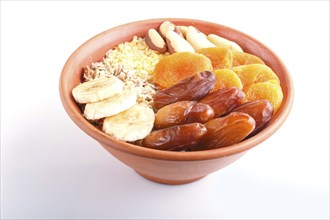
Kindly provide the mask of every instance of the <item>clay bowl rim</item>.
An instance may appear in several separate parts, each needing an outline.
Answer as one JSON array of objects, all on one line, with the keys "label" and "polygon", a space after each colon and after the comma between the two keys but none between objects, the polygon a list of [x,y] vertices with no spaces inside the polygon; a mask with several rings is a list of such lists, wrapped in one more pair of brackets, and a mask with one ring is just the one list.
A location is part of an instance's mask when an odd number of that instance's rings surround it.
[{"label": "clay bowl rim", "polygon": [[[105,147],[112,147],[123,152],[144,157],[163,160],[178,161],[196,161],[214,159],[232,155],[246,151],[258,145],[269,137],[280,128],[286,119],[291,109],[293,101],[293,83],[289,72],[284,64],[278,56],[269,48],[261,42],[242,32],[224,25],[207,21],[183,18],[158,18],[156,19],[149,19],[132,22],[111,28],[96,35],[88,40],[75,50],[66,62],[62,70],[59,87],[61,100],[63,105],[71,120],[87,134],[99,142]],[[270,122],[266,128],[254,136],[239,143],[225,147],[216,149],[190,152],[185,152],[165,151],[146,148],[121,141],[118,140],[104,133],[95,127],[83,117],[76,104],[69,90],[66,85],[66,81],[69,74],[72,63],[75,61],[77,54],[85,49],[88,45],[92,44],[101,38],[101,36],[111,32],[120,30],[135,25],[142,25],[151,22],[161,23],[161,22],[167,20],[178,22],[186,22],[217,26],[219,28],[223,28],[230,32],[234,32],[251,40],[258,44],[262,50],[267,50],[282,70],[283,77],[285,78],[287,88],[287,92],[284,96],[281,107]]]}]

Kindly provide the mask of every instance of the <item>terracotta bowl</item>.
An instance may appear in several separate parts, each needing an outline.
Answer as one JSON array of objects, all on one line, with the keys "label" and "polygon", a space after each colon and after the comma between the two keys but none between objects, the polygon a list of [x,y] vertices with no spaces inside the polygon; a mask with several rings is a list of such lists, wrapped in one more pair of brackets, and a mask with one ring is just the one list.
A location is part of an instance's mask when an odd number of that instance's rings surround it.
[{"label": "terracotta bowl", "polygon": [[[62,71],[60,79],[60,96],[64,107],[69,116],[79,128],[99,142],[108,152],[146,178],[153,181],[166,184],[182,184],[195,181],[232,163],[244,155],[250,149],[256,146],[268,138],[281,126],[288,116],[293,100],[293,85],[288,71],[283,63],[276,54],[267,47],[255,39],[241,32],[222,25],[204,21],[188,19],[167,19],[156,19],[139,21],[123,25],[110,29],[95,36],[79,47],[70,57],[67,61]],[[104,133],[88,122],[82,115],[71,94],[72,89],[81,82],[82,76],[82,68],[94,62],[100,61],[108,50],[123,42],[131,40],[134,35],[143,37],[148,29],[159,27],[160,23],[165,20],[170,20],[179,25],[192,25],[196,27],[206,34],[212,33],[220,35],[239,44],[245,52],[251,53],[260,57],[269,66],[270,66],[279,77],[284,95],[283,101],[281,107],[267,127],[253,137],[234,145],[218,149],[204,151],[188,152],[176,152],[155,150],[142,147],[119,141]]]}]

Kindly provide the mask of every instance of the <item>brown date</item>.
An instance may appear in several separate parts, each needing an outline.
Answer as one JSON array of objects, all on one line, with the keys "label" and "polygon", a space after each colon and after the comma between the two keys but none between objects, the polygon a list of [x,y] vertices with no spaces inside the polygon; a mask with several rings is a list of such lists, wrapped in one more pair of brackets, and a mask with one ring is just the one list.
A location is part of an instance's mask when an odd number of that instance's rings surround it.
[{"label": "brown date", "polygon": [[249,135],[253,131],[255,127],[255,121],[252,117],[245,113],[238,112],[234,112],[224,117],[213,119],[206,123],[205,125],[207,132],[201,139],[198,144],[191,148],[191,150],[206,150],[219,148],[235,144],[239,142]]},{"label": "brown date", "polygon": [[168,88],[157,92],[154,96],[154,103],[155,107],[159,109],[169,104],[180,101],[196,101],[204,97],[208,92],[212,90],[215,84],[215,76],[213,72],[209,71],[205,71],[196,74],[187,78]]},{"label": "brown date", "polygon": [[254,131],[248,136],[250,137],[256,134],[262,130],[269,122],[274,112],[274,109],[271,103],[267,100],[257,100],[253,101],[247,102],[243,104],[232,110],[232,112],[241,112],[246,113],[253,117],[256,123],[256,124]]},{"label": "brown date", "polygon": [[155,122],[154,124],[155,128],[159,129],[176,125],[191,123],[195,122],[204,123],[210,120],[214,117],[214,112],[212,108],[207,104],[199,103],[195,101],[179,101],[181,102],[176,102],[168,105],[158,110],[155,117]]},{"label": "brown date", "polygon": [[240,105],[243,101],[245,97],[245,93],[241,90],[235,87],[230,87],[232,88],[226,88],[218,90],[207,95],[202,99],[198,102],[202,103],[207,104],[213,108],[215,114],[215,118],[223,115],[229,112],[233,109]]},{"label": "brown date", "polygon": [[189,124],[181,125],[165,128],[164,129],[151,132],[142,142],[142,146],[149,148],[161,150],[173,150],[177,151],[184,150],[193,146],[196,145],[200,138],[206,133],[206,129],[204,125],[199,123],[191,123]]}]

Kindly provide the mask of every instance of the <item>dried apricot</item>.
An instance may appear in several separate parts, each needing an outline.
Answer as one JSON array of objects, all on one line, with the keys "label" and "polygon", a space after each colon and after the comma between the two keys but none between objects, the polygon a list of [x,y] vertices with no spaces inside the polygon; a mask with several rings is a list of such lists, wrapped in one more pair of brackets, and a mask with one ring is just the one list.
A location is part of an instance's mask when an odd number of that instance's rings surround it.
[{"label": "dried apricot", "polygon": [[216,78],[216,82],[214,87],[212,91],[214,91],[225,88],[236,87],[242,90],[243,88],[242,82],[241,81],[237,74],[233,71],[229,69],[218,69],[214,71],[214,73]]},{"label": "dried apricot", "polygon": [[264,64],[263,60],[260,58],[254,55],[245,52],[241,52],[235,51],[233,53],[232,65],[231,66],[233,67],[242,65],[253,64]]},{"label": "dried apricot", "polygon": [[257,63],[258,64],[264,64],[264,63],[261,58],[258,57],[254,55],[244,52],[235,51],[229,48],[223,47],[212,47],[210,48],[204,48],[197,51],[196,52],[204,55],[210,59],[214,70],[216,69],[231,68],[237,66]]},{"label": "dried apricot", "polygon": [[213,70],[211,62],[207,57],[201,54],[189,52],[182,52],[178,53],[175,53],[165,57],[158,62],[154,70],[154,75],[153,79],[155,83],[164,88],[167,88],[190,76],[203,71],[211,71]]},{"label": "dried apricot", "polygon": [[212,47],[208,48],[203,48],[197,51],[196,52],[204,55],[210,59],[214,70],[217,69],[227,68],[231,68],[233,60],[233,53],[231,49],[224,47]]},{"label": "dried apricot", "polygon": [[274,113],[276,113],[280,106],[282,102],[283,98],[283,93],[280,84],[275,80],[268,80],[270,81],[261,82],[250,85],[246,90],[246,100],[249,101],[258,100],[262,100],[264,99],[269,100],[272,105],[274,109]]},{"label": "dried apricot", "polygon": [[231,68],[237,74],[241,81],[243,85],[243,90],[245,91],[250,85],[255,83],[262,82],[270,80],[274,80],[278,82],[279,83],[280,81],[277,75],[273,72],[271,68],[263,64],[251,64],[247,65],[243,65]]},{"label": "dried apricot", "polygon": [[254,130],[255,126],[255,120],[249,115],[245,113],[239,112],[234,112],[224,117],[213,119],[206,123],[205,126],[207,131],[205,135],[201,139],[198,145],[192,147],[192,150],[206,150],[219,148],[227,146],[238,143],[250,134]]}]

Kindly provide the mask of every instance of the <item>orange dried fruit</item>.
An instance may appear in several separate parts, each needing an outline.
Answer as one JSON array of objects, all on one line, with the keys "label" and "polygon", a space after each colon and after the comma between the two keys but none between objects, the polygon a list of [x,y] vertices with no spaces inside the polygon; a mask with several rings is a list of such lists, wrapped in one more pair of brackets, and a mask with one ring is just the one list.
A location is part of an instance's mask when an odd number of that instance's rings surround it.
[{"label": "orange dried fruit", "polygon": [[256,83],[249,86],[246,90],[246,100],[248,101],[261,100],[265,100],[263,99],[270,101],[274,109],[275,114],[280,107],[283,99],[283,93],[280,84],[275,80],[268,80],[270,81],[260,82]]},{"label": "orange dried fruit", "polygon": [[244,91],[251,85],[255,83],[262,82],[270,80],[274,80],[280,83],[280,81],[277,75],[273,72],[271,68],[263,64],[251,64],[247,65],[243,65],[231,68],[237,74],[241,81],[243,85],[243,89]]},{"label": "orange dried fruit", "polygon": [[254,55],[245,52],[241,52],[235,51],[233,53],[232,65],[231,66],[233,67],[242,65],[253,64],[264,64],[263,60],[260,58]]},{"label": "orange dried fruit", "polygon": [[233,60],[233,53],[231,49],[224,47],[213,47],[209,48],[202,48],[196,52],[204,55],[210,59],[212,63],[213,69],[231,68]]},{"label": "orange dried fruit", "polygon": [[226,88],[235,87],[241,90],[243,89],[243,86],[241,81],[237,74],[233,71],[229,69],[218,69],[214,71],[214,73],[216,78],[216,82],[214,87],[212,91],[220,90],[221,89]]},{"label": "orange dried fruit", "polygon": [[197,51],[196,52],[204,55],[210,59],[214,70],[216,69],[231,68],[237,66],[257,63],[258,64],[264,64],[264,63],[261,58],[258,57],[254,55],[244,52],[235,51],[229,48],[223,47],[212,47],[210,48],[204,48]]},{"label": "orange dried fruit", "polygon": [[154,75],[153,79],[155,83],[164,88],[167,88],[174,85],[180,81],[188,77],[203,71],[211,71],[213,70],[211,62],[207,57],[201,54],[189,52],[179,52],[165,57],[158,62],[154,70]]}]

